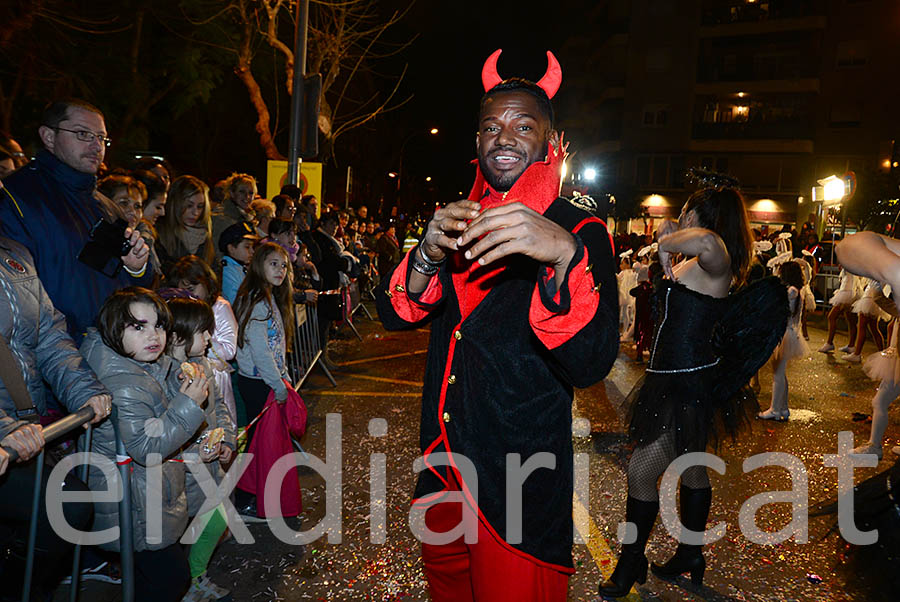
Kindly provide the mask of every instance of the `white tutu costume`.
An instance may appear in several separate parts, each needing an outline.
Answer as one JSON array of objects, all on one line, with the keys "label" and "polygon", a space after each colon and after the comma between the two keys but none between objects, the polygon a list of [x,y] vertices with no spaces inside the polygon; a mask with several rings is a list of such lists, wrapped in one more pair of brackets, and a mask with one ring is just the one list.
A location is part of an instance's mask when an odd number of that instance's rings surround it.
[{"label": "white tutu costume", "polygon": [[798,258],[793,260],[800,266],[803,273],[804,281],[804,285],[800,292],[800,294],[804,309],[808,312],[816,310],[816,303],[814,295],[811,289],[812,268],[808,262],[802,258]]},{"label": "white tutu costume", "polygon": [[876,297],[882,296],[882,285],[874,279],[867,279],[867,283],[863,294],[852,306],[852,312],[859,314],[864,314],[877,319],[887,321],[891,319],[890,315],[880,308],[876,302]]},{"label": "white tutu costume", "polygon": [[802,311],[797,311],[798,305],[802,300],[800,291],[794,286],[788,288],[788,294],[790,310],[790,315],[786,329],[781,341],[775,350],[774,357],[776,361],[784,357],[788,360],[808,355],[810,350],[806,340],[802,337],[801,328],[801,317]]},{"label": "white tutu costume", "polygon": [[636,286],[637,280],[636,271],[632,268],[622,270],[617,274],[618,294],[620,313],[619,319],[620,333],[626,333],[632,330],[635,312],[635,298],[630,295],[630,290]]},{"label": "white tutu costume", "polygon": [[859,299],[861,293],[860,288],[860,280],[857,276],[842,269],[840,273],[840,288],[834,292],[829,301],[832,306],[847,305],[851,305]]},{"label": "white tutu costume", "polygon": [[865,361],[863,367],[866,374],[873,380],[879,382],[887,380],[893,383],[900,382],[900,358],[897,353],[898,332],[900,328],[895,324],[891,337],[890,344],[882,351],[869,355]]}]

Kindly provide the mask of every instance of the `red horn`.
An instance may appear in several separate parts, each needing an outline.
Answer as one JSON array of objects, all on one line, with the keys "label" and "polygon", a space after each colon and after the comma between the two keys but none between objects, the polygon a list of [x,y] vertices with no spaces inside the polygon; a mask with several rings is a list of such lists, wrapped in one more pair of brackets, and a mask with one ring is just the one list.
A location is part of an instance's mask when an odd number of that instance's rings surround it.
[{"label": "red horn", "polygon": [[488,57],[483,67],[482,74],[482,80],[485,92],[486,92],[501,82],[502,80],[497,71],[497,62],[499,57],[502,52],[502,49],[498,49]]},{"label": "red horn", "polygon": [[537,84],[540,87],[546,92],[549,98],[553,98],[561,84],[562,74],[560,65],[552,52],[547,51],[548,63],[548,67],[546,73]]}]

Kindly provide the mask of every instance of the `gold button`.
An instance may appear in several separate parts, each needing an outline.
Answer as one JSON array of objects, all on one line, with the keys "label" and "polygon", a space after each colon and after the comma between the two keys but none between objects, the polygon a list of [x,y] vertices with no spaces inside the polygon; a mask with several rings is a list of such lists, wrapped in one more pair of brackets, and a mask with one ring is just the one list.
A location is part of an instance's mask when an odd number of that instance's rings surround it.
[{"label": "gold button", "polygon": [[449,423],[451,419],[450,415],[448,412],[444,412],[443,415],[443,420],[445,423]]},{"label": "gold button", "polygon": [[448,384],[452,385],[456,383],[456,379],[457,380],[455,375],[451,374],[448,378]]},{"label": "gold button", "polygon": [[395,285],[395,289],[397,292],[401,292],[401,293],[405,291],[404,287],[400,284]]},{"label": "gold button", "polygon": [[458,330],[456,330],[453,335],[454,337],[457,341],[461,340],[462,336],[460,331]]},{"label": "gold button", "polygon": [[585,272],[585,273],[589,273],[592,269],[592,264],[590,264],[586,267]]},{"label": "gold button", "polygon": [[593,289],[594,292],[599,293],[601,287],[601,283],[598,283]]},{"label": "gold button", "polygon": [[394,297],[393,296],[393,293],[389,290],[386,290],[386,295],[390,298]]}]

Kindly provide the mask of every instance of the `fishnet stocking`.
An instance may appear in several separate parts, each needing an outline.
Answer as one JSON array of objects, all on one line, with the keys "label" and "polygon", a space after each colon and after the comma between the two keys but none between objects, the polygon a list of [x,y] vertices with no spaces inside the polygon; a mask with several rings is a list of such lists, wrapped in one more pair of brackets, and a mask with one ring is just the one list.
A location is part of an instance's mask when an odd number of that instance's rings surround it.
[{"label": "fishnet stocking", "polygon": [[[658,500],[658,481],[669,465],[676,457],[675,452],[674,437],[670,434],[663,434],[652,443],[636,448],[631,457],[627,470],[629,495],[639,500],[650,502]],[[683,472],[681,476],[681,484],[686,487],[697,489],[709,488],[710,484],[706,466],[692,466]]]}]

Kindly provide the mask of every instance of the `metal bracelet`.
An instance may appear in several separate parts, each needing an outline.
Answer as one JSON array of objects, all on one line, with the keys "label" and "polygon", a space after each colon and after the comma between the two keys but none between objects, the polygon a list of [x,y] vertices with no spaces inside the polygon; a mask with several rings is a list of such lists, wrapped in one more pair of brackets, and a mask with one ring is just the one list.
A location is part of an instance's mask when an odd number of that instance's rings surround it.
[{"label": "metal bracelet", "polygon": [[432,276],[438,272],[440,268],[440,264],[436,265],[425,262],[418,257],[418,252],[412,256],[412,269],[421,274],[427,276]]},{"label": "metal bracelet", "polygon": [[429,266],[433,267],[438,268],[446,261],[446,257],[436,262],[431,260],[424,252],[420,246],[415,254],[414,252],[413,256],[414,260],[418,259],[423,262]]}]

